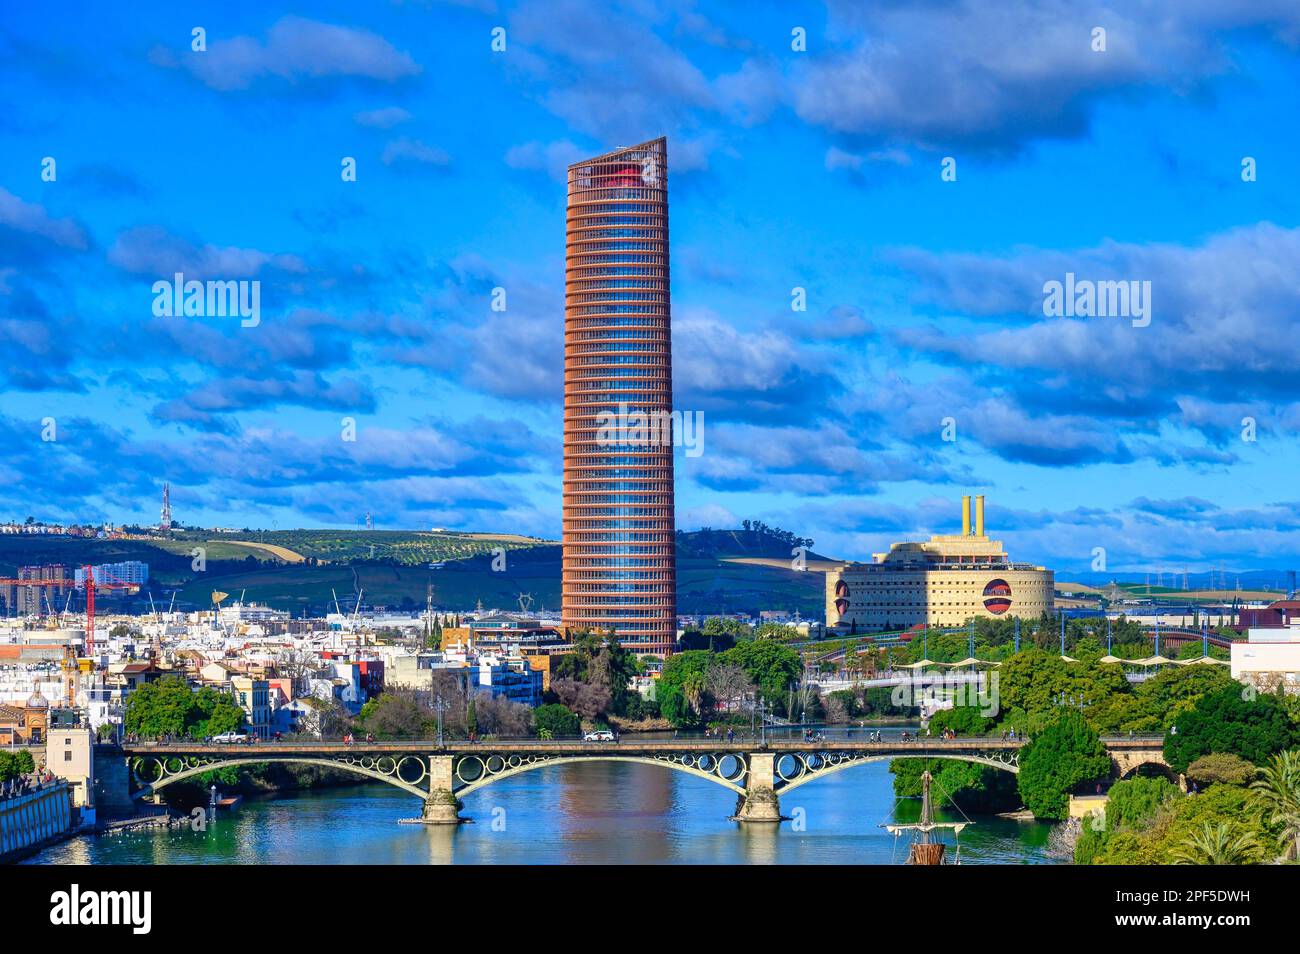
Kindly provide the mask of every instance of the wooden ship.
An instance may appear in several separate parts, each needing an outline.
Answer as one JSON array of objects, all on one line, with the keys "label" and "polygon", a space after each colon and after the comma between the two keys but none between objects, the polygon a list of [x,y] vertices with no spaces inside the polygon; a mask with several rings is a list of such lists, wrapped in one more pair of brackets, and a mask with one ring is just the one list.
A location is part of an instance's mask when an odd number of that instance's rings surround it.
[{"label": "wooden ship", "polygon": [[936,822],[934,818],[931,790],[932,776],[928,769],[922,773],[922,808],[919,822],[912,824],[885,824],[884,828],[897,837],[906,832],[914,833],[906,864],[911,865],[960,864],[960,848],[951,861],[946,856],[947,845],[933,834],[937,831],[951,829],[956,837],[970,822]]}]

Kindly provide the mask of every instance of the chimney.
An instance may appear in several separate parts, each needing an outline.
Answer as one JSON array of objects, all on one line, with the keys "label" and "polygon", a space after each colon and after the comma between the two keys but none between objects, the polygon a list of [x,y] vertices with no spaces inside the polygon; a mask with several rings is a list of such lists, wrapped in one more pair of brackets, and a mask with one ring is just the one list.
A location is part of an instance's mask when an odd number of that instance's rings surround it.
[{"label": "chimney", "polygon": [[968,495],[963,495],[962,500],[962,535],[966,536],[970,535],[971,529],[971,497]]},{"label": "chimney", "polygon": [[981,537],[985,535],[984,522],[984,495],[977,495],[975,498],[975,535]]}]

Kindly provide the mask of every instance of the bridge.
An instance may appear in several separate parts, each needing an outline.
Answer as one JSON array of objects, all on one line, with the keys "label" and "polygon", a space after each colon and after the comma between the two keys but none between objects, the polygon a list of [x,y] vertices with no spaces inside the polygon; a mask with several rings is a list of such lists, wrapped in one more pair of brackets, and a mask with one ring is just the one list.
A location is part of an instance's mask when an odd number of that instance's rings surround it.
[{"label": "bridge", "polygon": [[[353,743],[323,741],[263,742],[252,744],[215,744],[198,741],[127,743],[123,748],[137,799],[154,796],[168,786],[223,767],[274,762],[308,764],[340,770],[402,789],[423,802],[421,821],[435,825],[461,822],[462,797],[497,781],[540,768],[583,762],[634,762],[685,773],[723,786],[737,795],[735,819],[744,822],[781,822],[780,797],[800,786],[854,766],[897,758],[954,759],[1018,774],[1021,740],[980,737],[941,739],[921,737],[914,740],[857,741],[853,740],[734,742],[706,739],[621,740],[616,742],[513,740],[470,742],[413,741]],[[1123,777],[1145,764],[1165,766],[1161,737],[1115,738],[1103,740],[1112,757],[1116,776]]]}]

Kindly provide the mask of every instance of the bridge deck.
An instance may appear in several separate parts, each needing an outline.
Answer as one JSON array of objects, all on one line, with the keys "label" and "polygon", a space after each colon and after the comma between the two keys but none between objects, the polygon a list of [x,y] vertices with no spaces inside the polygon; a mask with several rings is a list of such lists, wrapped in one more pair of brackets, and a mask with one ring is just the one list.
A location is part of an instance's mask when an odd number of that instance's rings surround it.
[{"label": "bridge deck", "polygon": [[[810,742],[799,740],[738,741],[730,742],[697,738],[640,740],[624,738],[614,742],[511,740],[472,742],[447,742],[440,746],[436,740],[418,740],[352,743],[309,741],[220,744],[190,743],[185,741],[129,743],[121,747],[127,756],[221,756],[232,758],[320,755],[404,755],[414,753],[457,755],[512,754],[530,755],[669,754],[702,753],[715,754],[763,751],[780,752],[829,752],[893,754],[901,752],[981,751],[1016,751],[1028,743],[1022,740],[970,736],[948,740],[930,737],[907,741],[895,739],[875,742],[834,739]],[[1149,750],[1162,747],[1163,737],[1104,737],[1102,741],[1109,750]]]}]

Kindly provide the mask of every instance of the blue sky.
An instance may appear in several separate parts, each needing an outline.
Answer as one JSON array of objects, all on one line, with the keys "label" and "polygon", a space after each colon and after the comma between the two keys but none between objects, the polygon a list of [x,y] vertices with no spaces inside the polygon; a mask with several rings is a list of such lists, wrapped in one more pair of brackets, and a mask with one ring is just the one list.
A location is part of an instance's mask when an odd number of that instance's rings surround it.
[{"label": "blue sky", "polygon": [[[1299,7],[1278,1],[1233,9],[1203,1],[812,4],[567,3],[136,4],[130,18],[93,3],[8,9],[0,29],[0,518],[155,521],[163,479],[182,522],[241,526],[360,526],[369,510],[378,526],[559,533],[565,165],[622,144],[669,136],[676,406],[705,412],[705,453],[678,457],[678,527],[731,526],[752,517],[813,537],[820,552],[860,559],[898,539],[953,530],[962,492],[987,494],[990,526],[1018,558],[1083,571],[1103,546],[1110,571],[1284,568],[1300,565],[1300,382]],[[155,318],[151,285],[178,270],[188,278],[261,281],[262,323],[243,329],[235,318]],[[1083,278],[1151,281],[1152,322],[1044,317],[1041,286],[1071,270]],[[341,181],[341,158],[356,158],[357,181]],[[507,289],[507,311],[490,310],[492,288]],[[792,288],[807,289],[807,311],[791,311]],[[1242,157],[1256,159],[1257,181],[1242,182]],[[957,181],[940,179],[943,158],[956,159]],[[191,50],[192,28],[206,29],[206,51]],[[1095,26],[1106,28],[1106,51],[1090,49]],[[357,441],[340,439],[346,417],[357,421]],[[1242,418],[1255,419],[1257,440],[1242,440]],[[40,440],[46,417],[57,421],[57,440]],[[506,51],[491,50],[495,27],[505,28]],[[791,50],[793,29],[806,31],[806,51]],[[43,158],[55,158],[56,180],[42,180]],[[951,416],[958,440],[940,439]]]}]

